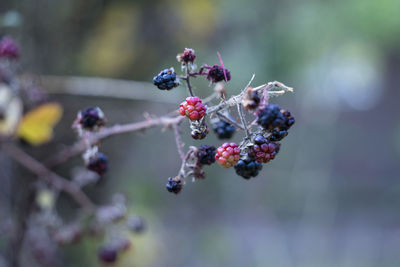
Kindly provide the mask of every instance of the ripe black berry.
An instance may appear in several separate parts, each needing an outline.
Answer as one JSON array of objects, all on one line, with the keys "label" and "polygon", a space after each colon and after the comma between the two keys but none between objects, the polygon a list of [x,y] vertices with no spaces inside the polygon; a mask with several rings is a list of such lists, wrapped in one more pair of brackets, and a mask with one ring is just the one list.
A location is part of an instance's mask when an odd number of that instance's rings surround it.
[{"label": "ripe black berry", "polygon": [[106,263],[114,263],[117,259],[117,251],[116,249],[112,247],[104,246],[105,247],[100,247],[98,252],[98,256],[100,260]]},{"label": "ripe black berry", "polygon": [[215,159],[216,149],[214,146],[206,145],[201,145],[199,149],[198,150],[196,155],[200,163],[204,165],[210,165],[215,162]]},{"label": "ripe black berry", "polygon": [[201,125],[195,125],[191,126],[192,131],[191,132],[191,136],[193,139],[200,140],[205,138],[209,132],[209,129],[207,125],[205,124]]},{"label": "ripe black berry", "polygon": [[84,129],[91,130],[95,127],[98,126],[96,127],[104,126],[106,121],[105,118],[104,114],[100,108],[96,107],[89,107],[84,110],[79,112],[77,121]]},{"label": "ripe black berry", "polygon": [[[216,65],[212,65],[214,66],[209,67],[207,74],[206,79],[214,83],[218,82],[223,81],[225,80],[225,75],[226,73],[226,81],[229,81],[231,78],[231,74],[229,70],[228,72],[228,69],[221,67],[223,66]],[[224,71],[225,69],[225,74],[224,75]]]},{"label": "ripe black berry", "polygon": [[173,68],[168,68],[170,69],[165,69],[161,71],[158,75],[153,78],[153,84],[157,86],[160,90],[170,90],[179,85],[179,81],[178,81],[176,73],[175,73]]},{"label": "ripe black berry", "polygon": [[271,130],[276,127],[281,127],[285,125],[285,118],[281,112],[279,106],[275,104],[269,104],[259,111],[257,115],[257,123],[265,129],[267,130]]},{"label": "ripe black berry", "polygon": [[271,131],[271,135],[267,138],[271,141],[280,141],[285,137],[288,135],[288,131],[286,130],[280,130],[279,128],[275,128]]},{"label": "ripe black berry", "polygon": [[279,128],[282,130],[287,130],[295,123],[295,119],[294,118],[288,110],[283,110],[282,108],[281,112],[285,119],[284,124],[282,127]]},{"label": "ripe black berry", "polygon": [[261,169],[262,169],[262,164],[257,162],[253,159],[247,157],[244,159],[240,159],[236,165],[234,166],[236,173],[246,179],[250,179],[252,177],[256,177]]},{"label": "ripe black berry", "polygon": [[88,169],[97,173],[100,175],[102,175],[106,173],[108,169],[108,157],[102,153],[96,153],[94,156],[90,157],[86,163],[86,165]]},{"label": "ripe black berry", "polygon": [[166,185],[166,189],[170,192],[177,194],[182,190],[183,186],[183,184],[180,178],[180,177],[176,176],[178,177],[171,178],[173,177],[168,178],[168,181]]},{"label": "ripe black berry", "polygon": [[222,120],[213,125],[213,129],[214,131],[217,135],[219,139],[228,139],[232,137],[236,130],[234,126]]}]

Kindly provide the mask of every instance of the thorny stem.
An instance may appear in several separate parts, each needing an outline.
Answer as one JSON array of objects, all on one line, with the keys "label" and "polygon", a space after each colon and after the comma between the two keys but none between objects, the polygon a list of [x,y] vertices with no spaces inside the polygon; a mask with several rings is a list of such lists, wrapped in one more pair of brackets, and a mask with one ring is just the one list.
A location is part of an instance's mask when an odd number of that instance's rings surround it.
[{"label": "thorny stem", "polygon": [[183,161],[185,159],[185,155],[183,149],[183,145],[180,132],[179,131],[179,125],[177,124],[173,124],[172,126],[174,130],[176,143],[178,152],[180,156],[180,157]]},{"label": "thorny stem", "polygon": [[93,211],[95,206],[92,202],[86,195],[77,185],[70,181],[49,170],[45,166],[21,149],[14,145],[10,144],[6,144],[4,147],[9,156],[13,158],[17,162],[30,171],[35,174],[41,179],[47,182],[53,186],[58,190],[63,191],[67,193],[83,208],[90,213]]},{"label": "thorny stem", "polygon": [[247,126],[247,124],[246,120],[244,116],[242,103],[238,103],[237,105],[238,113],[244,128],[245,129],[246,139],[249,139],[250,137],[250,132]]},{"label": "thorny stem", "polygon": [[190,72],[188,64],[186,66],[186,77],[185,82],[186,80],[187,87],[191,96],[194,96],[192,89],[192,87],[190,81]]},{"label": "thorny stem", "polygon": [[218,117],[226,122],[231,124],[242,130],[245,130],[245,127],[244,127],[238,123],[234,120],[233,120],[230,118],[226,116],[222,113],[219,111],[216,112],[216,113]]}]

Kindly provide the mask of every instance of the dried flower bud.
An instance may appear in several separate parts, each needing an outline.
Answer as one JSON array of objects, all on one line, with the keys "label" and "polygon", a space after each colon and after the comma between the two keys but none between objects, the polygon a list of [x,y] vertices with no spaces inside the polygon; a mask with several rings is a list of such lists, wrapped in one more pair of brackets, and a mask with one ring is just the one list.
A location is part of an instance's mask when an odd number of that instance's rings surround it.
[{"label": "dried flower bud", "polygon": [[249,110],[253,110],[257,108],[260,102],[260,98],[258,94],[258,91],[253,90],[253,88],[249,87],[246,90],[245,94],[243,96],[242,103],[245,109]]},{"label": "dried flower bud", "polygon": [[185,48],[184,52],[177,55],[177,60],[184,65],[188,64],[189,63],[193,63],[196,57],[195,52],[193,49],[189,48]]}]

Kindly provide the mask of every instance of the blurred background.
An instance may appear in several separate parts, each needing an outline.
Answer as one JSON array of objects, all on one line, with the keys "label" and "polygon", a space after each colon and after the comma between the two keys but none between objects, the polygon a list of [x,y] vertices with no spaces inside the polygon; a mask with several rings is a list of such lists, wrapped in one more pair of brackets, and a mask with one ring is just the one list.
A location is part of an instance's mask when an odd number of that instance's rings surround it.
[{"label": "blurred background", "polygon": [[[88,189],[88,193],[98,203],[108,202],[114,192],[122,192],[128,197],[129,209],[145,218],[148,226],[145,234],[134,238],[132,249],[122,255],[116,266],[288,266],[311,267],[400,266],[400,193],[399,172],[400,144],[400,0],[305,1],[269,0],[203,0],[199,1],[177,0],[157,1],[101,0],[2,0],[0,4],[0,33],[14,37],[21,45],[21,69],[28,73],[61,76],[93,76],[149,82],[162,69],[173,66],[179,71],[175,56],[187,46],[196,50],[198,65],[218,63],[217,51],[221,53],[225,66],[231,71],[232,79],[226,87],[230,95],[239,93],[255,72],[254,85],[277,80],[295,88],[295,92],[272,100],[293,113],[297,121],[284,141],[277,159],[267,164],[259,176],[248,181],[236,175],[233,169],[226,170],[217,165],[206,168],[207,178],[187,185],[178,197],[165,191],[166,178],[176,175],[181,164],[171,131],[162,132],[159,128],[114,137],[102,143],[102,151],[110,157],[110,169],[103,184]],[[140,88],[132,87],[131,95],[139,95],[137,100],[97,96],[80,96],[59,88],[48,88],[52,98],[62,103],[65,110],[61,123],[57,126],[54,141],[35,152],[38,156],[59,149],[54,144],[71,144],[77,139],[70,126],[79,110],[87,106],[100,106],[107,116],[109,125],[142,120],[144,112],[164,114],[175,109],[185,96],[185,87],[181,86],[170,92],[158,90],[150,84]],[[66,246],[59,251],[60,266],[101,266],[97,258],[98,240],[86,239],[77,245]],[[197,141],[191,140],[187,122],[183,126],[185,147],[207,143],[217,146],[221,143],[211,132],[205,140]],[[196,93],[203,97],[211,94],[212,89],[206,81],[197,79],[194,83]],[[55,171],[68,176],[72,167],[83,164],[78,157]],[[68,199],[60,203],[59,211],[67,216],[71,206]],[[24,253],[24,266],[36,266],[29,253]],[[2,161],[1,169],[10,168],[11,161]],[[109,93],[118,95],[118,88],[109,87]],[[243,132],[237,132],[233,141],[241,140]],[[144,94],[150,101],[141,99]]]}]

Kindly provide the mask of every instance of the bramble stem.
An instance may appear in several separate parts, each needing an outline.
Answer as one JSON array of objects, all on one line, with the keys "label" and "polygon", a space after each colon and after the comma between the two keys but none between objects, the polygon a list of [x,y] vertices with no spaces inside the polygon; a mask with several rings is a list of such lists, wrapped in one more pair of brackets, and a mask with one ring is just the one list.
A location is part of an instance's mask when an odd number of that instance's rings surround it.
[{"label": "bramble stem", "polygon": [[191,77],[189,67],[190,66],[186,65],[186,76],[185,78],[187,79],[185,79],[189,93],[193,98],[194,95],[192,89],[192,87],[190,81],[190,75]]},{"label": "bramble stem", "polygon": [[245,128],[234,120],[233,120],[226,116],[222,113],[219,111],[216,112],[216,113],[219,118],[232,125],[233,125],[242,130],[245,130]]},{"label": "bramble stem", "polygon": [[183,149],[183,145],[180,132],[179,133],[179,129],[178,124],[173,124],[172,126],[174,130],[176,143],[178,152],[180,156],[181,159],[184,160],[185,156]]},{"label": "bramble stem", "polygon": [[17,162],[30,171],[35,174],[41,179],[47,182],[59,190],[64,191],[67,193],[79,204],[87,211],[89,212],[93,211],[95,206],[92,202],[86,195],[77,185],[70,181],[49,170],[45,166],[21,149],[14,145],[10,144],[4,145],[4,149],[8,154],[11,157]]},{"label": "bramble stem", "polygon": [[250,138],[250,132],[247,126],[247,124],[246,119],[245,119],[243,110],[242,103],[238,103],[237,105],[238,113],[244,128],[245,130],[247,140],[248,139]]}]

